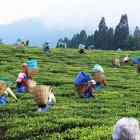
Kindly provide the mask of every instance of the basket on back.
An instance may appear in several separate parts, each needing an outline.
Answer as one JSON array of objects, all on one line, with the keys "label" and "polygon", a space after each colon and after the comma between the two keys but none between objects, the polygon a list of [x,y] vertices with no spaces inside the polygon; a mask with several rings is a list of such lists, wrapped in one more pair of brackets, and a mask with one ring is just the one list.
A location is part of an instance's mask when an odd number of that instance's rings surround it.
[{"label": "basket on back", "polygon": [[112,60],[112,64],[115,66],[118,64],[119,60],[117,58],[113,58]]},{"label": "basket on back", "polygon": [[34,99],[36,102],[38,106],[46,106],[48,102],[48,98],[50,90],[50,86],[42,85],[37,85],[33,90],[33,95]]},{"label": "basket on back", "polygon": [[84,97],[86,89],[86,84],[75,84],[75,88],[80,98],[81,96],[81,98]]},{"label": "basket on back", "polygon": [[35,88],[37,83],[35,82],[37,81],[31,80],[29,78],[28,83],[28,84],[27,88],[28,92],[32,93],[33,92],[33,88]]},{"label": "basket on back", "polygon": [[136,63],[133,59],[132,61],[131,59],[130,64],[135,64]]},{"label": "basket on back", "polygon": [[29,79],[33,79],[34,75],[37,73],[38,69],[36,68],[27,67],[27,70],[28,74],[27,74],[29,78]]},{"label": "basket on back", "polygon": [[0,98],[6,89],[7,87],[7,82],[0,80]]},{"label": "basket on back", "polygon": [[97,83],[102,83],[103,73],[100,71],[96,71],[98,72],[93,72],[92,74],[93,78],[96,82]]},{"label": "basket on back", "polygon": [[140,73],[140,62],[138,62],[136,68],[137,66],[137,71],[139,71]]}]

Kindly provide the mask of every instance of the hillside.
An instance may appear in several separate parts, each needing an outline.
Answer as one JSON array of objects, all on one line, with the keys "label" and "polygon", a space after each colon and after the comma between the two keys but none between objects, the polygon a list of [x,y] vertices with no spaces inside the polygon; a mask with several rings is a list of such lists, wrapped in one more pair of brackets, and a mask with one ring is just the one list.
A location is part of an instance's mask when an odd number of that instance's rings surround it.
[{"label": "hillside", "polygon": [[[128,54],[130,58],[133,56],[139,57],[139,51],[124,51],[120,52],[114,51],[106,51],[94,50],[96,51],[86,50],[86,55],[81,55],[77,53],[77,50],[73,49],[65,49],[55,48],[51,49],[51,53],[45,54],[40,48],[32,47],[26,47],[22,49],[18,49],[14,46],[0,45],[0,76],[9,77],[13,83],[12,89],[16,95],[20,99],[17,103],[9,94],[8,99],[8,103],[4,106],[0,106],[0,116],[1,120],[0,127],[0,139],[3,140],[54,140],[72,140],[76,139],[83,140],[110,140],[114,125],[119,118],[124,117],[134,117],[140,122],[140,84],[140,75],[137,74],[135,65],[126,64],[122,64],[120,68],[113,68],[111,64],[112,57],[116,57],[122,60],[125,55]],[[37,59],[39,70],[34,79],[39,84],[48,85],[52,85],[54,94],[56,98],[56,104],[51,106],[50,111],[35,112],[36,104],[31,93],[18,94],[16,91],[16,84],[17,74],[22,71],[21,64],[31,59]],[[92,69],[95,64],[99,64],[105,69],[105,76],[107,83],[107,87],[103,87],[99,90],[95,91],[96,99],[91,98],[85,99],[79,98],[74,88],[74,80],[80,71],[83,71],[91,75]]]},{"label": "hillside", "polygon": [[[13,44],[16,42],[17,38],[25,39],[26,37],[27,41],[29,38],[30,42],[29,45],[32,46],[38,46],[38,47],[42,46],[45,41],[49,42],[51,47],[55,48],[58,40],[59,40],[60,37],[63,38],[66,36],[69,38],[70,38],[77,32],[79,32],[79,30],[71,28],[70,29],[68,28],[61,29],[57,27],[58,28],[54,28],[50,29],[44,25],[44,20],[41,18],[30,18],[26,19],[18,20],[12,23],[3,25],[0,25],[0,39],[4,39],[6,42],[6,44]],[[88,33],[89,33],[91,34],[92,33],[88,31]]]}]

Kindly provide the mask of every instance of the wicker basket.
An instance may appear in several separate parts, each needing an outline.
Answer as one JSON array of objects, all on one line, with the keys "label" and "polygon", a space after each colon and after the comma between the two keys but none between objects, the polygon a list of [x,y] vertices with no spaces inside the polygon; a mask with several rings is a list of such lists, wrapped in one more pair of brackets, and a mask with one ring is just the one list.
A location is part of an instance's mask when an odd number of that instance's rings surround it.
[{"label": "wicker basket", "polygon": [[41,85],[37,85],[33,90],[33,96],[38,106],[46,106],[48,102],[48,97],[50,90],[50,86]]},{"label": "wicker basket", "polygon": [[6,89],[7,87],[7,82],[0,80],[0,98]]},{"label": "wicker basket", "polygon": [[140,62],[138,62],[137,65],[137,71],[140,71]]},{"label": "wicker basket", "polygon": [[29,78],[29,79],[33,79],[34,75],[37,73],[38,69],[29,67],[27,67],[27,70],[28,74],[27,74]]},{"label": "wicker basket", "polygon": [[99,71],[95,72],[92,73],[93,78],[96,82],[97,83],[102,83],[103,73]]},{"label": "wicker basket", "polygon": [[119,60],[117,58],[113,58],[112,60],[112,64],[115,66],[118,64]]},{"label": "wicker basket", "polygon": [[132,61],[131,59],[130,64],[135,64],[136,63],[133,59]]},{"label": "wicker basket", "polygon": [[75,84],[75,88],[80,98],[81,96],[81,98],[84,97],[86,89],[86,84]]},{"label": "wicker basket", "polygon": [[36,86],[36,81],[32,80],[29,79],[28,82],[27,91],[31,93],[33,92],[33,88],[37,87]]}]

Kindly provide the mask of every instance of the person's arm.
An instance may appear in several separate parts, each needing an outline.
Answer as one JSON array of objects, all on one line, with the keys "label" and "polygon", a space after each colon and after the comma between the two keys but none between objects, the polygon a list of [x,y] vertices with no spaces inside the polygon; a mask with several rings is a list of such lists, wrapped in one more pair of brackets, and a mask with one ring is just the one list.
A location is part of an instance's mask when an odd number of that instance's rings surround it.
[{"label": "person's arm", "polygon": [[26,86],[28,86],[28,84],[26,80],[24,79],[22,79],[23,84]]},{"label": "person's arm", "polygon": [[27,75],[27,68],[26,66],[22,72],[23,73]]},{"label": "person's arm", "polygon": [[105,86],[107,86],[105,79],[103,77],[102,82],[104,85]]},{"label": "person's arm", "polygon": [[90,86],[88,87],[88,91],[93,98],[95,98],[95,96],[93,92],[93,88],[94,87]]},{"label": "person's arm", "polygon": [[19,100],[17,98],[11,89],[9,87],[5,90],[9,91],[7,92],[10,93],[13,98],[17,100]]}]

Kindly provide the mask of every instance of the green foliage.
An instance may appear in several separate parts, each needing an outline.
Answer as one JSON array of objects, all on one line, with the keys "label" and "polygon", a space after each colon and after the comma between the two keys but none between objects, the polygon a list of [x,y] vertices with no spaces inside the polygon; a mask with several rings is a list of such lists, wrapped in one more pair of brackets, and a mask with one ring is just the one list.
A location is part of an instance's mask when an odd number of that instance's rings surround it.
[{"label": "green foliage", "polygon": [[[107,27],[105,22],[105,18],[103,16],[99,24],[99,29],[97,30],[95,30],[94,34],[90,35],[89,34],[87,38],[86,32],[87,31],[83,30],[79,33],[81,34],[78,33],[71,38],[73,39],[68,39],[65,37],[64,39],[60,39],[57,41],[67,42],[68,49],[69,48],[76,48],[80,45],[78,44],[84,44],[87,46],[85,47],[87,50],[88,46],[94,45],[96,49],[107,50],[116,50],[119,48],[123,49],[124,50],[139,50],[140,48],[140,35],[139,37],[140,32],[138,26],[136,26],[133,36],[129,35],[129,31],[128,20],[126,13],[125,15],[122,15],[119,23],[116,27],[115,30],[115,34],[112,27],[110,28]],[[58,48],[58,43],[57,43],[56,47]]]},{"label": "green foliage", "polygon": [[125,47],[125,42],[127,39],[129,35],[129,31],[128,20],[126,13],[125,15],[122,15],[120,21],[120,22],[116,27],[114,37],[114,41],[115,49],[119,48],[124,49]]},{"label": "green foliage", "polygon": [[[45,54],[42,49],[34,47],[26,47],[19,49],[14,46],[0,45],[0,76],[9,77],[13,83],[12,89],[20,101],[16,102],[9,94],[8,99],[8,103],[4,106],[0,106],[0,139],[3,140],[54,140],[71,140],[75,139],[84,140],[111,140],[111,134],[113,130],[113,127],[117,120],[123,117],[134,117],[140,121],[140,104],[139,106],[140,98],[140,91],[139,87],[140,75],[137,74],[135,65],[125,64],[121,64],[121,68],[113,68],[111,64],[112,57],[116,57],[123,61],[123,57],[128,54],[130,58],[134,56],[139,57],[139,51],[124,51],[120,52],[114,51],[103,51],[95,50],[97,51],[86,50],[86,55],[81,55],[77,53],[77,50],[73,49],[61,49],[57,48],[51,49],[51,53]],[[52,85],[54,94],[57,102],[55,105],[51,105],[50,111],[34,112],[37,106],[31,93],[20,94],[16,93],[16,82],[17,74],[22,71],[21,64],[31,59],[37,59],[39,70],[34,79],[39,84]],[[104,68],[107,82],[107,86],[95,92],[97,99],[90,98],[84,99],[79,98],[74,88],[74,80],[80,71],[83,71],[91,75],[94,64],[100,64]]]}]

